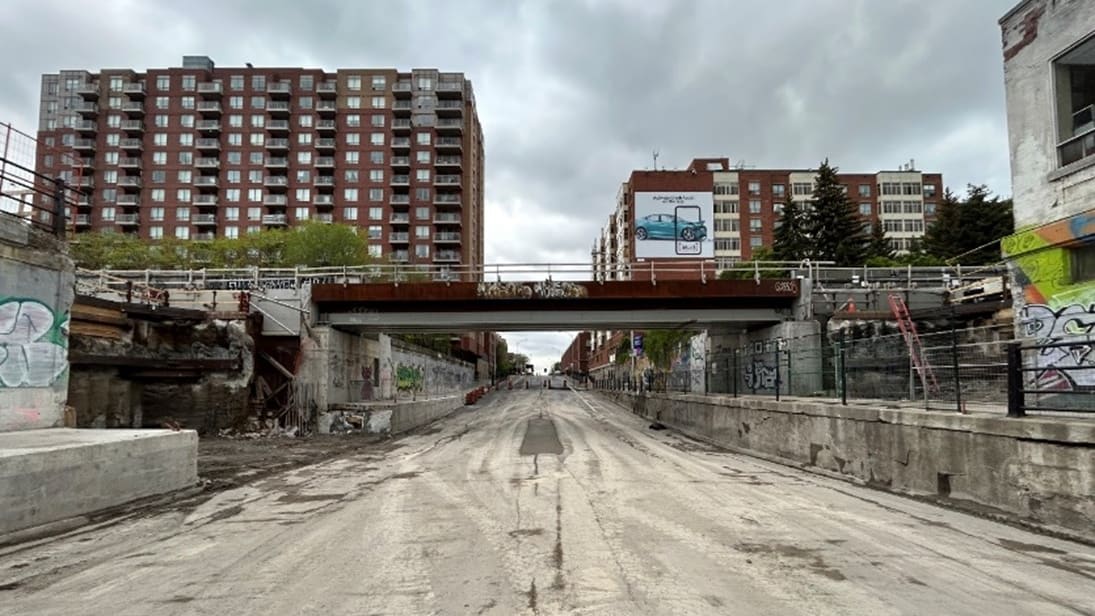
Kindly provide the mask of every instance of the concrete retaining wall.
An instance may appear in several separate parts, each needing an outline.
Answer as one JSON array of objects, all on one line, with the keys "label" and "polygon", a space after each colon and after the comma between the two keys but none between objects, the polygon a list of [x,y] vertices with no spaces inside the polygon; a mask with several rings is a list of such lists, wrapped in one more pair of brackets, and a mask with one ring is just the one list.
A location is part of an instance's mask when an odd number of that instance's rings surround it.
[{"label": "concrete retaining wall", "polygon": [[802,401],[667,394],[644,395],[615,393],[608,395],[640,415],[717,445],[774,458],[796,465],[821,469],[895,492],[956,499],[1005,514],[1030,524],[1095,540],[1095,423],[1076,420],[959,415]]},{"label": "concrete retaining wall", "polygon": [[0,432],[61,426],[68,387],[68,319],[74,296],[74,269],[60,242],[49,234],[32,227],[21,219],[0,212]]},{"label": "concrete retaining wall", "polygon": [[331,405],[330,412],[320,414],[318,429],[320,433],[329,433],[333,415],[338,413],[355,414],[367,414],[374,411],[392,411],[391,422],[391,434],[398,434],[431,423],[464,407],[464,397],[460,396],[452,396],[420,401],[407,401],[395,403],[347,403]]},{"label": "concrete retaining wall", "polygon": [[58,428],[0,434],[0,535],[90,513],[142,498],[189,487],[197,483],[197,433],[192,431],[136,430],[82,430]]}]

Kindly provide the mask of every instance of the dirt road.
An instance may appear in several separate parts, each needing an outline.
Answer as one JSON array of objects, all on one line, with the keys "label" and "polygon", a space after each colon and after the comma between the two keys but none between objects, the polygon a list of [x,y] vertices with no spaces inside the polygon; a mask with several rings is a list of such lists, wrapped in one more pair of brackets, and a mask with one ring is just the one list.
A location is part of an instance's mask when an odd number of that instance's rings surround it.
[{"label": "dirt road", "polygon": [[711,448],[665,431],[650,430],[644,421],[593,396],[559,390],[499,392],[423,432],[399,439],[389,446],[279,473],[219,493],[194,508],[159,511],[37,543],[0,550],[0,612],[7,614],[261,614],[265,616],[308,614],[867,614],[1095,614],[1095,550],[936,507]]}]

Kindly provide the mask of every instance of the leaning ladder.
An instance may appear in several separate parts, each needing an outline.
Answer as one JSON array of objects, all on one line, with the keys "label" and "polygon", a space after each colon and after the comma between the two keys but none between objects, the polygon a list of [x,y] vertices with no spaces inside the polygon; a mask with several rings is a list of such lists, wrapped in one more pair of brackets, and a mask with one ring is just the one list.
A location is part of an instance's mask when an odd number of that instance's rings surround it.
[{"label": "leaning ladder", "polygon": [[900,331],[906,343],[911,359],[926,392],[933,393],[939,393],[939,387],[933,371],[923,354],[923,349],[913,321],[903,298],[895,293],[888,296],[891,311],[897,322]]}]

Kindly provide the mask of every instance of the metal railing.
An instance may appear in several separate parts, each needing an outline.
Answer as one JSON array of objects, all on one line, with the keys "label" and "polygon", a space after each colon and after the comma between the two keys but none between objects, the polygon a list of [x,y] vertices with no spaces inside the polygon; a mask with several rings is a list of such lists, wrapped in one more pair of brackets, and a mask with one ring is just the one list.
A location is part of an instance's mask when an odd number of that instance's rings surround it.
[{"label": "metal railing", "polygon": [[1059,340],[1014,341],[1007,345],[1006,368],[1006,383],[1008,415],[1012,417],[1023,417],[1029,412],[1068,413],[1095,413],[1095,365],[1089,358],[1095,339],[1086,336]]},{"label": "metal railing", "polygon": [[[83,161],[74,148],[65,145],[55,146],[48,145],[6,123],[0,123],[0,216],[19,218],[29,225],[62,238],[69,224],[75,224],[76,208],[81,205],[81,197],[89,196],[90,192],[79,189],[85,178],[81,177]],[[56,166],[54,172],[60,171],[60,175],[54,177],[36,170],[36,156],[53,158]]]}]

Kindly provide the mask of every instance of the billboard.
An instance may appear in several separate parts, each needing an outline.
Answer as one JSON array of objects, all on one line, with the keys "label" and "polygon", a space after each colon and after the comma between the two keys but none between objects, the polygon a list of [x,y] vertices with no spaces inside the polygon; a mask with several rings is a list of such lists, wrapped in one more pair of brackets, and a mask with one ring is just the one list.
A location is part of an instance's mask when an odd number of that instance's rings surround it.
[{"label": "billboard", "polygon": [[713,195],[709,192],[636,192],[633,236],[635,240],[635,257],[639,259],[654,258],[714,258],[713,228]]}]

